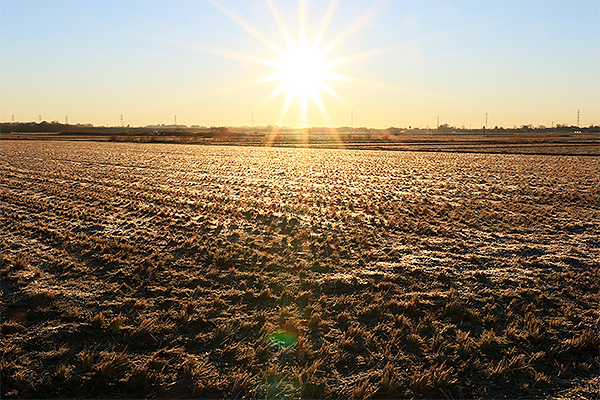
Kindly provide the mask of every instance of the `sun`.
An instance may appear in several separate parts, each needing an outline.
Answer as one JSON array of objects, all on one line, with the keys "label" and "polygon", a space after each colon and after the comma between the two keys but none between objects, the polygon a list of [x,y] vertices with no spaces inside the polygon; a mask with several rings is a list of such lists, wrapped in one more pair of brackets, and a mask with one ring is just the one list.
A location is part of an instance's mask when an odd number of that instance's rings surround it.
[{"label": "sun", "polygon": [[304,40],[291,48],[285,53],[280,61],[277,61],[271,64],[280,71],[276,75],[281,78],[285,87],[297,94],[306,96],[315,92],[324,84],[325,75],[327,71],[327,64],[324,52],[319,51],[306,45],[306,41]]},{"label": "sun", "polygon": [[279,58],[274,60],[261,60],[264,64],[276,69],[275,72],[263,78],[264,81],[280,81],[278,88],[273,92],[272,98],[284,92],[288,93],[279,119],[286,113],[293,101],[297,99],[300,105],[302,121],[303,125],[308,125],[308,105],[310,100],[317,105],[322,114],[328,118],[320,93],[323,91],[332,94],[334,91],[326,81],[333,80],[343,80],[342,76],[331,71],[330,68],[340,64],[342,60],[327,59],[331,47],[320,48],[318,38],[309,45],[303,29],[297,42],[292,41],[286,34],[287,50],[277,49],[275,50]]}]

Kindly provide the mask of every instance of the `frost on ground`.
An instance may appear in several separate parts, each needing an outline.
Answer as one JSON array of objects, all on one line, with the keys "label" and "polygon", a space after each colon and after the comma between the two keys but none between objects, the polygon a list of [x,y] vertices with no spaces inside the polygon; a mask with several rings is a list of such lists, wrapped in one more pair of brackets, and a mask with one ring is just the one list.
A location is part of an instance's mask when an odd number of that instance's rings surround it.
[{"label": "frost on ground", "polygon": [[75,142],[3,141],[0,147],[0,287],[2,299],[2,398],[78,397],[379,398],[416,397],[439,398],[594,397],[599,389],[598,294],[600,191],[598,157],[428,153]]}]

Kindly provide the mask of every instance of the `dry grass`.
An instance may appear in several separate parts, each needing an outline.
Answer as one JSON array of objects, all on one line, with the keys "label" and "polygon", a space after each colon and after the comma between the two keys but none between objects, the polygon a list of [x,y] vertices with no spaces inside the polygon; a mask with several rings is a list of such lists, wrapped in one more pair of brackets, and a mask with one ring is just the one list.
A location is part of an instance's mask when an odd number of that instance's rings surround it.
[{"label": "dry grass", "polygon": [[499,398],[596,397],[600,362],[598,334],[598,274],[600,206],[597,157],[575,157],[243,148],[111,143],[7,141],[0,146],[0,262],[2,374],[2,398],[260,398]]}]

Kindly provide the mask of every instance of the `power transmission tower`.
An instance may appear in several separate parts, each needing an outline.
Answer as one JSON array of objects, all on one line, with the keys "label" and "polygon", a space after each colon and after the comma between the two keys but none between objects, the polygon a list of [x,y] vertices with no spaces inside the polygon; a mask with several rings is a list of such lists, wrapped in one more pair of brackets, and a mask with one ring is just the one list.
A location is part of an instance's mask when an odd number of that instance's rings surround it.
[{"label": "power transmission tower", "polygon": [[578,108],[577,115],[577,125],[575,126],[579,127],[580,125],[580,111]]}]

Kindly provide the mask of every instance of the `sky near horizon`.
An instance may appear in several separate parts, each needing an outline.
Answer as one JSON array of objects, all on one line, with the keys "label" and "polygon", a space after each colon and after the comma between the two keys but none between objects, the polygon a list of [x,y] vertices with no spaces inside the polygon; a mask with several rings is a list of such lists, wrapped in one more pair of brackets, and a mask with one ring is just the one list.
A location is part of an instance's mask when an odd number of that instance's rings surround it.
[{"label": "sky near horizon", "polygon": [[[453,1],[273,0],[148,1],[134,0],[1,0],[0,5],[0,120],[28,122],[42,120],[100,125],[118,126],[123,115],[125,125],[173,124],[176,116],[178,124],[212,126],[268,125],[301,126],[435,127],[438,123],[476,128],[484,125],[487,112],[489,126],[576,124],[579,109],[581,126],[600,125],[600,2],[592,0]],[[309,51],[309,46],[320,32],[321,41]]]}]

